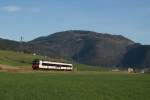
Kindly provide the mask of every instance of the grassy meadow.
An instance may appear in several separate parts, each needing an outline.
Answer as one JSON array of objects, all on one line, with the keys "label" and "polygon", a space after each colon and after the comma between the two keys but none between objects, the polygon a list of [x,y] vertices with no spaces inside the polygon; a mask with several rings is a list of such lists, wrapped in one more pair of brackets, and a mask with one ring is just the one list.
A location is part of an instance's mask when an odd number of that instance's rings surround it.
[{"label": "grassy meadow", "polygon": [[19,52],[7,51],[0,50],[0,64],[4,65],[8,65],[14,67],[21,67],[25,68],[28,67],[28,68],[32,66],[32,61],[35,59],[45,59],[43,60],[47,59],[45,60],[55,61],[62,62],[73,63],[73,64],[75,68],[76,69],[80,71],[100,71],[109,70],[107,69],[102,67],[96,66],[90,66],[82,64],[80,64],[70,61],[60,58],[54,59],[46,57],[46,58],[42,56],[36,55],[35,56],[31,54],[27,54]]},{"label": "grassy meadow", "polygon": [[[0,70],[0,100],[150,100],[150,75],[148,74],[130,74],[123,72],[108,72],[107,69],[101,67],[91,66],[86,66],[88,65],[74,63],[75,69],[76,67],[78,71],[70,72],[64,72],[58,71],[60,72],[52,71],[34,71],[26,72],[4,71]],[[27,67],[27,68],[31,67],[31,63],[33,59],[45,59],[44,57],[40,56],[34,56],[30,54],[19,53],[10,51],[0,51],[0,66],[7,65],[14,67],[23,67],[23,68]],[[50,60],[54,60],[56,59],[52,59]]]},{"label": "grassy meadow", "polygon": [[34,56],[31,54],[26,54],[18,52],[8,51],[4,51],[0,50],[0,64],[5,65],[15,66],[22,67],[26,66],[27,67],[31,67],[31,64],[34,59],[42,59],[45,57],[39,56]]},{"label": "grassy meadow", "polygon": [[0,100],[149,100],[150,98],[150,75],[146,74],[135,74],[111,73],[89,72],[57,72],[43,73],[39,72],[27,73],[11,73],[1,72],[0,75]]}]

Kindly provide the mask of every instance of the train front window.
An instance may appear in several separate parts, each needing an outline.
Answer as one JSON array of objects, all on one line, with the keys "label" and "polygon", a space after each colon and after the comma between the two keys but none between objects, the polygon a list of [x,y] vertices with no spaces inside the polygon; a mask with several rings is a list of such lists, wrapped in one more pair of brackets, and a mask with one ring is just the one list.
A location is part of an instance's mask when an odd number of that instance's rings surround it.
[{"label": "train front window", "polygon": [[33,61],[32,64],[39,64],[39,61]]}]

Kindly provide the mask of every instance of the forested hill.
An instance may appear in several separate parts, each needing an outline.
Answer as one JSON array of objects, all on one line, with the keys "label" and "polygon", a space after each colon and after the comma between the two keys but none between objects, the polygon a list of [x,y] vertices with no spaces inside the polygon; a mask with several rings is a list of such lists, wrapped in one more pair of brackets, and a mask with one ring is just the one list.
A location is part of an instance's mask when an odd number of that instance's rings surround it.
[{"label": "forested hill", "polygon": [[59,32],[46,36],[45,36],[37,38],[31,41],[22,43],[21,47],[19,42],[1,39],[0,40],[0,49],[11,50],[19,50],[31,53],[35,53],[51,57],[60,57],[68,59],[73,60],[80,63],[92,65],[98,65],[108,67],[126,67],[130,66],[143,67],[149,67],[150,65],[148,58],[149,60],[150,58],[149,54],[150,49],[148,45],[144,45],[136,44],[133,41],[126,38],[120,35],[113,35],[107,34],[88,31],[75,30],[72,30],[68,31]]}]

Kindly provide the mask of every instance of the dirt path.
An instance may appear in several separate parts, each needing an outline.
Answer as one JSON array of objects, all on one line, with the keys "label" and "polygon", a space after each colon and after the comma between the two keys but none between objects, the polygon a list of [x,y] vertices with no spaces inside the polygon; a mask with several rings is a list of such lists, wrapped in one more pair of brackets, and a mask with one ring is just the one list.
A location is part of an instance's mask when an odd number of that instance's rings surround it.
[{"label": "dirt path", "polygon": [[0,71],[5,72],[22,72],[20,73],[32,72],[33,71],[32,68],[23,68],[10,66],[6,65],[1,65],[0,63]]}]

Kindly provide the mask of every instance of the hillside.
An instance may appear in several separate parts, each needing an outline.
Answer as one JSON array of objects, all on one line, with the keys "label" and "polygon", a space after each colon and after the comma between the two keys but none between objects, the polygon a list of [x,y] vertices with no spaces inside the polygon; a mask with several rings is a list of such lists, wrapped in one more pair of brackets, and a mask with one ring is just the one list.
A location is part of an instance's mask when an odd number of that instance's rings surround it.
[{"label": "hillside", "polygon": [[119,66],[129,67],[133,67],[137,68],[135,67],[142,68],[146,68],[150,67],[150,59],[149,61],[150,57],[150,45],[144,45],[137,44],[133,45],[129,47],[128,46],[128,51],[124,56],[120,63],[122,64]]},{"label": "hillside", "polygon": [[0,64],[5,65],[15,66],[20,67],[31,67],[32,61],[35,59],[44,59],[44,57],[40,56],[34,56],[30,54],[26,54],[18,52],[8,51],[6,51],[0,50]]},{"label": "hillside", "polygon": [[7,68],[8,67],[12,69],[13,68],[26,68],[24,69],[29,68],[31,69],[32,63],[33,60],[36,59],[40,59],[52,61],[59,62],[72,63],[74,66],[74,68],[80,71],[100,71],[109,70],[105,68],[103,68],[100,66],[91,66],[83,64],[79,64],[71,61],[68,61],[64,59],[54,59],[37,55],[28,54],[19,52],[10,51],[6,51],[0,50],[0,69],[1,71],[1,67]]},{"label": "hillside", "polygon": [[0,38],[0,49],[3,50],[17,50],[19,47],[19,42],[11,40],[5,39]]},{"label": "hillside", "polygon": [[99,33],[87,31],[63,31],[65,32],[60,32],[50,35],[46,37],[41,37],[29,42],[30,44],[34,45],[35,49],[43,55],[54,56],[61,56],[65,58],[70,59],[70,58],[80,63],[82,63],[92,65],[97,65],[106,66],[110,67],[118,65],[118,64],[126,51],[127,46],[134,44],[135,43],[128,39],[127,39],[122,36],[118,35],[112,35]]},{"label": "hillside", "polygon": [[107,34],[88,31],[75,30],[72,30],[68,31],[59,32],[46,36],[40,37],[28,42],[24,42],[21,44],[18,42],[4,39],[0,39],[0,48],[1,50],[5,50],[22,51],[26,53],[34,53],[45,56],[48,56],[49,58],[66,59],[70,61],[74,61],[79,63],[97,66],[112,67],[124,67],[122,68],[132,67],[141,68],[150,67],[150,60],[149,62],[150,56],[150,46],[148,45],[143,45],[134,43],[133,41],[126,38],[120,35],[113,35]]}]

